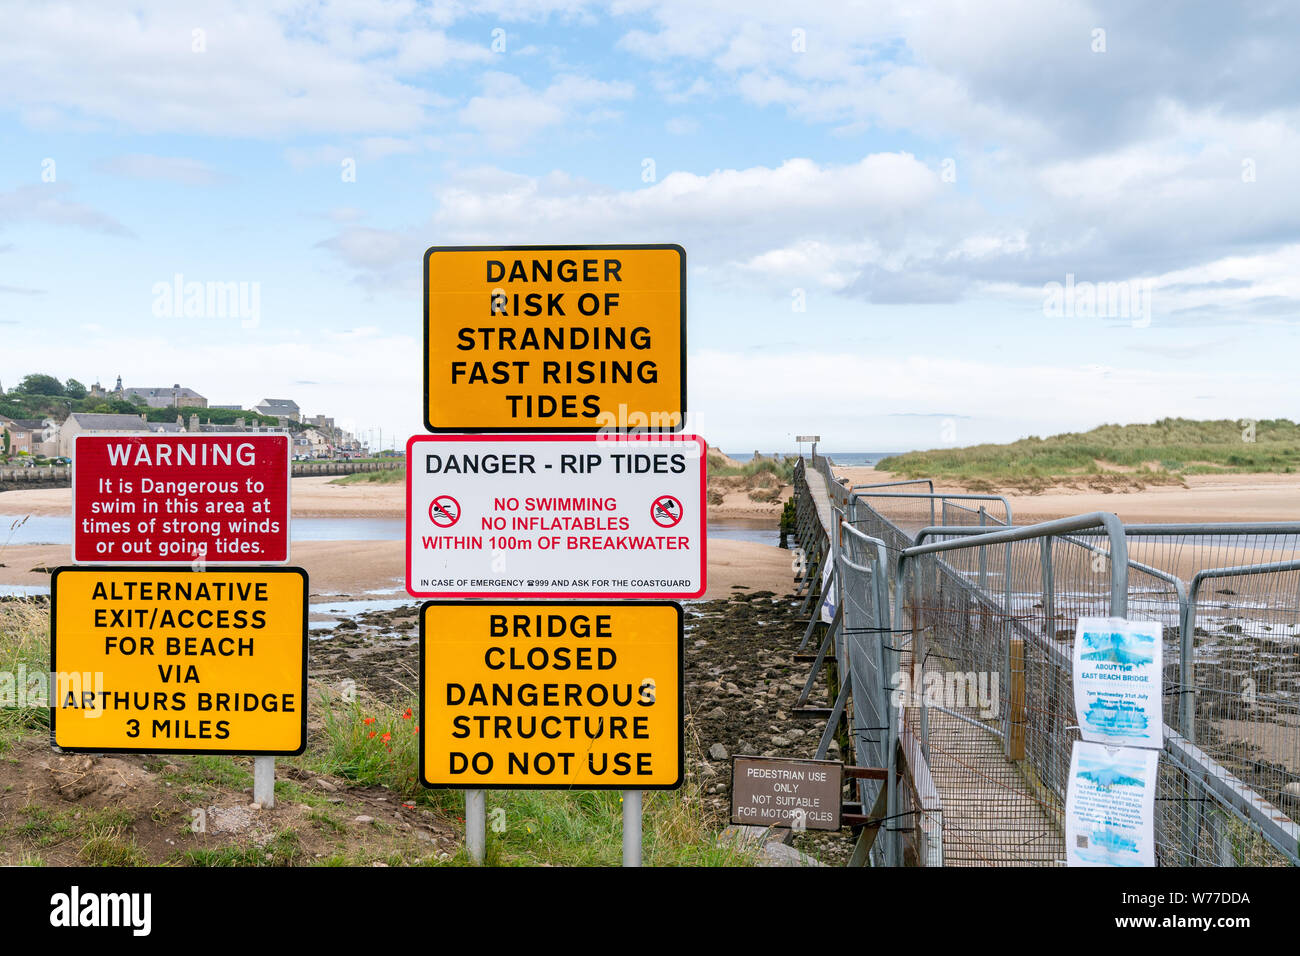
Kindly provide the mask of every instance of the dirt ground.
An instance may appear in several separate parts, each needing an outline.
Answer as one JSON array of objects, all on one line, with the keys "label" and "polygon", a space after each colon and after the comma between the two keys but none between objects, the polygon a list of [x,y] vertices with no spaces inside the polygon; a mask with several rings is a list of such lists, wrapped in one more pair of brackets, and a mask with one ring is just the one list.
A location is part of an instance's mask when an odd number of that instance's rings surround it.
[{"label": "dirt ground", "polygon": [[[779,597],[772,591],[734,585],[727,600],[687,602],[684,669],[689,772],[695,774],[711,817],[719,832],[729,824],[731,756],[735,754],[808,758],[814,756],[825,721],[794,715],[794,707],[811,665],[793,660],[805,626],[799,619],[798,601],[791,596]],[[332,638],[312,642],[311,666],[314,679],[330,684],[351,677],[362,691],[378,696],[414,691],[418,617],[412,608],[367,612],[336,629]],[[843,863],[852,847],[847,831],[843,834],[803,834],[795,845],[828,863]],[[825,681],[819,677],[809,704],[829,706]],[[832,744],[831,759],[838,758],[838,745]]]},{"label": "dirt ground", "polygon": [[407,805],[384,788],[351,786],[345,780],[307,773],[277,762],[277,804],[273,810],[253,806],[251,785],[238,786],[251,772],[251,760],[240,758],[244,772],[214,769],[213,759],[142,755],[75,755],[54,753],[37,735],[0,754],[0,866],[39,861],[50,866],[186,864],[206,860],[209,865],[309,865],[324,862],[381,865],[451,859],[461,842],[453,821]]},{"label": "dirt ground", "polygon": [[[190,863],[198,857],[241,865],[304,865],[345,859],[380,865],[450,860],[460,846],[460,823],[454,815],[409,806],[391,792],[299,770],[291,759],[277,761],[277,807],[270,810],[251,807],[251,761],[239,759],[241,770],[219,769],[213,758],[122,755],[59,755],[51,752],[42,731],[37,729],[0,755],[0,865],[38,859],[49,865],[82,865],[95,862]],[[736,754],[805,757],[813,756],[823,726],[818,719],[795,717],[792,710],[810,665],[792,660],[803,631],[795,598],[735,584],[729,599],[686,604],[685,673],[688,779],[698,782],[709,817],[720,834],[728,825],[731,757]],[[310,642],[311,700],[350,679],[361,693],[380,699],[412,697],[416,691],[418,619],[413,608],[366,612]],[[846,831],[836,834],[800,834],[794,845],[827,863],[842,863],[852,847]],[[138,859],[116,860],[122,842],[113,837],[134,837]],[[820,679],[810,703],[825,703],[826,689]],[[194,832],[196,819],[204,820],[203,832]]]}]

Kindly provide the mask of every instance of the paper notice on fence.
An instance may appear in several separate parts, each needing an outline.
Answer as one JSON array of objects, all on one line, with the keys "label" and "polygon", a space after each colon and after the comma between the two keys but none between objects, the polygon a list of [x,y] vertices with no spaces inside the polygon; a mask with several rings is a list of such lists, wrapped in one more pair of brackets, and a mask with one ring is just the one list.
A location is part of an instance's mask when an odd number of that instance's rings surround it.
[{"label": "paper notice on fence", "polygon": [[837,581],[831,581],[832,565],[829,557],[824,565],[821,577],[823,598],[820,609],[820,619],[826,623],[832,623],[837,605]]},{"label": "paper notice on fence", "polygon": [[1113,746],[1162,748],[1162,626],[1157,622],[1095,617],[1079,619],[1074,642],[1073,677],[1076,716],[1083,739]]},{"label": "paper notice on fence", "polygon": [[1075,741],[1073,748],[1066,802],[1065,831],[1068,866],[1154,866],[1154,802],[1157,779],[1159,751],[1131,748],[1113,748],[1084,741]]}]

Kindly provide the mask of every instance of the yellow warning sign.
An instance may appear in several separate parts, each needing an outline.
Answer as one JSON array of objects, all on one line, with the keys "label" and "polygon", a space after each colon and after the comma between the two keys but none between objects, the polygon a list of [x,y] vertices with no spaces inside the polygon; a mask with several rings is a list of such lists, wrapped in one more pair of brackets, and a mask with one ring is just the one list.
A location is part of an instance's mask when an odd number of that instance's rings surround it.
[{"label": "yellow warning sign", "polygon": [[307,574],[298,568],[189,571],[153,568],[64,568],[56,569],[52,578],[51,731],[53,745],[69,751],[281,755],[301,754],[306,744]]},{"label": "yellow warning sign", "polygon": [[675,431],[683,428],[685,412],[685,252],[678,245],[610,245],[600,246],[433,247],[425,255],[425,426],[433,432],[579,432],[636,428]]},{"label": "yellow warning sign", "polygon": [[420,776],[425,786],[474,789],[675,789],[682,780],[682,611],[678,604],[662,602],[508,602],[428,602],[421,617]]}]

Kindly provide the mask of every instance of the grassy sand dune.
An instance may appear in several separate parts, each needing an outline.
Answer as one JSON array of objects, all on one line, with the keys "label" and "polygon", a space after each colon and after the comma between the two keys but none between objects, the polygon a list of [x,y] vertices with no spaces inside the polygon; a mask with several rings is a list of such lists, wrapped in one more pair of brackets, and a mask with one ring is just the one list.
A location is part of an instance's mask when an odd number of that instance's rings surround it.
[{"label": "grassy sand dune", "polygon": [[1181,485],[1191,475],[1247,473],[1295,473],[1300,466],[1300,425],[1285,419],[1252,421],[1195,421],[1169,417],[1151,424],[1102,426],[1087,432],[1062,434],[1043,438],[1032,436],[1015,442],[913,452],[882,459],[876,468],[906,478],[928,477],[951,482],[972,491],[986,491],[1001,487],[1035,492],[1056,485],[1104,491],[1138,489],[1151,485]]}]

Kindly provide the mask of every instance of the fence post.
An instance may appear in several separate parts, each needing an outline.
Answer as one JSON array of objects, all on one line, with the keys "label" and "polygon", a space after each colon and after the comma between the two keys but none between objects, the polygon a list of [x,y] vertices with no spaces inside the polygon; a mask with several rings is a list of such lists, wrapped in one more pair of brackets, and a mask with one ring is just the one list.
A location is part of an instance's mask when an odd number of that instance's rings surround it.
[{"label": "fence post", "polygon": [[1048,536],[1041,539],[1041,579],[1042,601],[1045,620],[1045,635],[1050,639],[1055,640],[1054,570],[1052,559],[1052,538]]},{"label": "fence post", "polygon": [[1009,657],[1010,685],[1010,701],[1006,742],[1006,755],[1013,760],[1025,760],[1025,702],[1026,698],[1025,675],[1025,652],[1023,639],[1017,637],[1010,640]]}]

